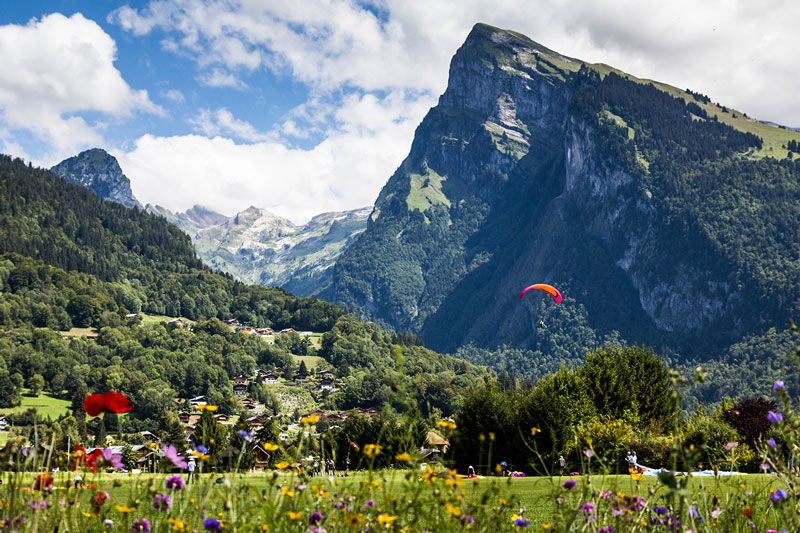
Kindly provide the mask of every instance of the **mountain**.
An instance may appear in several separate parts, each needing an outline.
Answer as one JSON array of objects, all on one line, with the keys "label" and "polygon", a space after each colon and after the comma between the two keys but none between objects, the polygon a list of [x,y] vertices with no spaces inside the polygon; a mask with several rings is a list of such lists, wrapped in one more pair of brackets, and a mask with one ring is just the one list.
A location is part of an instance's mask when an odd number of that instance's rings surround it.
[{"label": "mountain", "polygon": [[199,229],[193,236],[196,250],[204,262],[245,282],[271,286],[280,286],[295,294],[310,295],[318,294],[330,285],[332,270],[335,261],[344,249],[364,230],[371,208],[340,212],[323,213],[314,217],[306,224],[299,226],[286,219],[259,208],[250,207],[221,224]]},{"label": "mountain", "polygon": [[129,207],[142,207],[132,192],[129,179],[122,171],[116,159],[104,150],[97,148],[93,148],[65,160],[54,166],[51,170],[71,183],[77,184],[89,189],[102,198],[116,202]]},{"label": "mountain", "polygon": [[[750,119],[745,114],[713,102],[705,95],[634,77],[604,64],[591,64],[554,52],[518,33],[477,24],[452,59],[447,89],[417,128],[409,154],[381,191],[365,231],[337,260],[333,277],[333,298],[364,316],[400,330],[418,332],[428,346],[446,352],[468,344],[492,349],[502,345],[522,347],[542,357],[563,354],[576,357],[608,336],[648,344],[667,354],[703,358],[715,356],[742,339],[765,334],[772,326],[784,330],[789,318],[800,314],[800,161],[786,149],[800,134]],[[516,298],[521,288],[537,281],[559,286],[566,297],[560,307],[541,295]]]},{"label": "mountain", "polygon": [[166,208],[157,205],[147,204],[144,209],[149,212],[165,218],[193,237],[200,230],[213,226],[225,223],[228,219],[228,217],[203,206],[197,205],[183,212],[175,213]]},{"label": "mountain", "polygon": [[[277,366],[293,372],[299,363],[294,355],[317,355],[336,370],[337,390],[319,400],[329,408],[374,407],[390,406],[394,411],[413,407],[426,414],[432,409],[452,413],[466,385],[487,376],[487,372],[466,362],[432,352],[408,337],[398,336],[362,322],[337,305],[322,300],[294,296],[281,289],[243,284],[227,275],[213,272],[198,259],[188,236],[162,217],[102,199],[83,187],[67,182],[48,170],[34,168],[21,160],[0,154],[0,385],[0,408],[17,402],[22,383],[39,374],[48,390],[58,395],[65,390],[80,401],[88,390],[120,390],[132,397],[137,407],[130,430],[137,431],[158,426],[168,430],[176,399],[202,394],[217,399],[228,413],[236,409],[232,386],[234,377]],[[296,332],[278,335],[270,345],[257,334],[236,332],[221,320],[236,320],[257,327],[317,332],[318,345]],[[164,317],[148,317],[143,314],[182,317],[179,323],[163,325]],[[85,327],[96,329],[95,339],[87,336]],[[71,328],[81,328],[71,336],[59,334]],[[131,313],[146,319],[141,327]],[[181,327],[188,319],[195,322],[190,329]],[[22,382],[9,378],[19,372]]]},{"label": "mountain", "polygon": [[205,263],[244,282],[284,288],[295,294],[308,296],[324,294],[330,288],[333,266],[337,258],[365,228],[371,208],[363,208],[348,211],[321,213],[302,226],[266,210],[251,206],[230,218],[201,206],[196,206],[182,213],[174,213],[164,207],[147,205],[146,211],[163,217],[191,235],[198,254]]}]

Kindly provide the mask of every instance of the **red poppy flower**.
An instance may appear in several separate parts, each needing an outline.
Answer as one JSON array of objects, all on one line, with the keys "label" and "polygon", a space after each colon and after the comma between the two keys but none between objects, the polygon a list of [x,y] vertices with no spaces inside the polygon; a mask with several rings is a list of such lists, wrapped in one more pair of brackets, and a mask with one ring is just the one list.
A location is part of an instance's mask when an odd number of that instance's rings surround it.
[{"label": "red poppy flower", "polygon": [[103,457],[103,451],[99,448],[97,448],[91,452],[92,453],[87,454],[85,460],[85,464],[89,466],[93,472],[96,472],[97,466],[97,460]]},{"label": "red poppy flower", "polygon": [[38,474],[35,479],[34,490],[45,490],[53,485],[53,476],[49,473],[45,473],[41,474]]},{"label": "red poppy flower", "polygon": [[86,413],[90,416],[94,417],[104,413],[123,413],[132,411],[133,409],[128,399],[121,393],[114,391],[109,391],[102,394],[97,393],[88,395],[84,400],[83,406]]}]

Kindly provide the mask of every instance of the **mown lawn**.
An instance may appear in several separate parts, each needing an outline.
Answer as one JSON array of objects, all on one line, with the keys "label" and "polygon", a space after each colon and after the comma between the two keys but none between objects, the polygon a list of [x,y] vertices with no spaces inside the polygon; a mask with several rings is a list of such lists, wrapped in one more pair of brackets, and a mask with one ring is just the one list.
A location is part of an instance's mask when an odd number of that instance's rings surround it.
[{"label": "mown lawn", "polygon": [[17,407],[0,409],[0,415],[23,412],[31,408],[35,408],[38,415],[47,418],[54,420],[63,415],[69,413],[70,402],[66,400],[55,398],[45,393],[35,396],[30,396],[23,394],[21,397],[21,405]]}]

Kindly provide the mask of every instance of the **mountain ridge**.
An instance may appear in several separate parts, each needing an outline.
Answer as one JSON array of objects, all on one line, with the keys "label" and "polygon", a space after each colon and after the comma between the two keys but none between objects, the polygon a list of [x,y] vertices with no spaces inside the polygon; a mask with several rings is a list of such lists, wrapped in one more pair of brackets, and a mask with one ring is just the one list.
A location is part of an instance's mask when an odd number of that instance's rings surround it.
[{"label": "mountain ridge", "polygon": [[[614,68],[565,57],[516,33],[478,24],[452,59],[448,87],[417,129],[409,154],[381,191],[366,230],[336,263],[333,287],[334,299],[367,317],[400,330],[416,331],[432,347],[449,352],[469,342],[486,347],[509,344],[549,353],[567,350],[574,356],[618,330],[629,341],[648,343],[668,352],[718,354],[742,337],[781,324],[800,307],[799,236],[791,221],[798,212],[798,165],[784,145],[798,134],[755,121],[702,95],[630,76]],[[519,303],[514,295],[532,281],[555,283],[564,289],[567,305],[556,307],[534,298]],[[569,344],[566,333],[585,331],[585,342]],[[550,325],[546,331],[536,328],[541,319]],[[781,295],[769,283],[781,282]],[[783,240],[764,226],[776,227]]]},{"label": "mountain ridge", "polygon": [[92,148],[64,160],[50,169],[67,181],[87,188],[102,198],[119,203],[128,207],[142,208],[141,204],[135,197],[132,192],[129,178],[124,174],[116,159],[102,148]]}]

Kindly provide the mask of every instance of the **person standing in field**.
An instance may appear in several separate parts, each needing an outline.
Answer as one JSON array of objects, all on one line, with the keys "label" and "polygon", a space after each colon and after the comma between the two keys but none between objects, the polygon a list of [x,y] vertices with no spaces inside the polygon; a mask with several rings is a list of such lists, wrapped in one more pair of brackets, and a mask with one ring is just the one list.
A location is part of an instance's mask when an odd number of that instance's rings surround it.
[{"label": "person standing in field", "polygon": [[562,476],[563,475],[565,470],[566,462],[565,458],[561,454],[558,459],[559,466],[561,471]]},{"label": "person standing in field", "polygon": [[190,457],[188,462],[187,469],[188,470],[187,483],[191,483],[194,478],[196,467],[196,462],[194,458],[195,457]]}]

